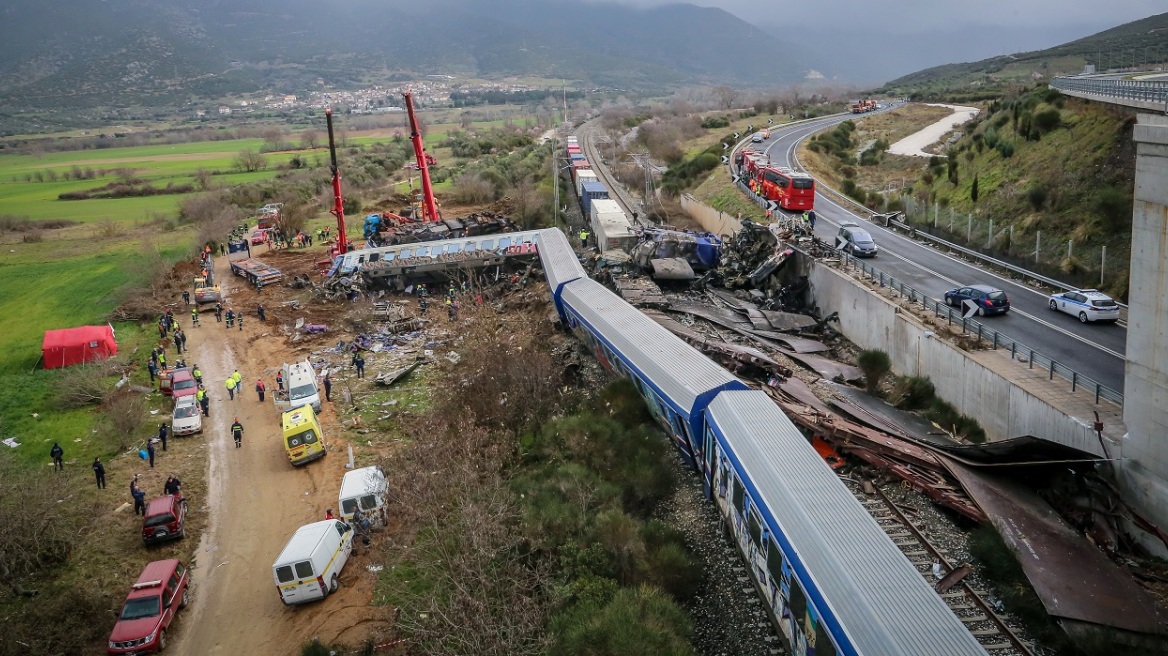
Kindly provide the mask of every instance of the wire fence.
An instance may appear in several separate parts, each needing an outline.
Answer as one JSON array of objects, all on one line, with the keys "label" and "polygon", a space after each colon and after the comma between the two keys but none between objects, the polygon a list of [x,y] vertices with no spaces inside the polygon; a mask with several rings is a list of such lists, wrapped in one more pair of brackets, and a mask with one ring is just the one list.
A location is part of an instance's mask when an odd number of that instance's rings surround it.
[{"label": "wire fence", "polygon": [[970,251],[1004,262],[1018,269],[1020,275],[1036,279],[1056,288],[1126,288],[1127,264],[1130,259],[1131,240],[1118,238],[1102,243],[1076,243],[1074,239],[1056,238],[1039,230],[1029,234],[991,218],[924,203],[910,197],[904,199],[904,224],[911,230],[959,244]]},{"label": "wire fence", "polygon": [[1052,382],[1056,376],[1070,383],[1071,392],[1083,388],[1092,393],[1096,404],[1105,400],[1122,407],[1124,402],[1123,392],[1109,387],[1087,376],[996,330],[987,327],[978,320],[964,317],[962,309],[949,306],[936,300],[869,264],[842,252],[841,260],[845,268],[873,282],[881,288],[887,288],[905,298],[912,304],[919,304],[923,310],[938,318],[944,318],[949,326],[959,326],[963,334],[971,336],[978,347],[984,343],[994,350],[1002,349],[1009,350],[1012,361],[1045,371]]}]

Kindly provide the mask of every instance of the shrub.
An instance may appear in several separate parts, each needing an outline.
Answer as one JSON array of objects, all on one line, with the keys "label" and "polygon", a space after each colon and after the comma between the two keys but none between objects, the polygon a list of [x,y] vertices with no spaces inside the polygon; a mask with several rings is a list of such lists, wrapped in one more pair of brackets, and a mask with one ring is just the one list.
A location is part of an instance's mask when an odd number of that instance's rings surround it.
[{"label": "shrub", "polygon": [[991,126],[986,131],[983,137],[983,141],[986,146],[990,148],[995,148],[998,143],[1000,138],[997,130]]},{"label": "shrub", "polygon": [[902,376],[896,378],[893,385],[891,402],[897,407],[906,410],[917,410],[927,408],[935,395],[935,388],[928,377],[918,376]]},{"label": "shrub", "polygon": [[730,124],[730,120],[728,118],[719,116],[711,116],[705,118],[700,124],[702,128],[707,129],[727,128]]},{"label": "shrub", "polygon": [[997,143],[996,149],[1003,158],[1011,158],[1015,151],[1014,144],[1010,141],[1006,140],[1002,140]]},{"label": "shrub", "polygon": [[1030,204],[1035,211],[1040,211],[1047,201],[1049,194],[1045,188],[1037,186],[1030,189],[1027,193],[1027,198]]},{"label": "shrub", "polygon": [[604,604],[592,603],[577,604],[554,618],[551,623],[553,642],[550,652],[566,656],[680,656],[693,654],[690,638],[693,629],[685,612],[659,590],[646,586],[619,590],[610,602]]},{"label": "shrub", "polygon": [[1131,198],[1122,190],[1112,187],[1101,189],[1096,195],[1092,204],[1093,208],[1107,231],[1117,230],[1124,226],[1131,219],[1132,205]]},{"label": "shrub", "polygon": [[871,393],[876,393],[880,386],[882,380],[891,370],[891,361],[889,356],[886,352],[881,350],[872,349],[863,351],[858,355],[857,366],[863,371],[867,390]]},{"label": "shrub", "polygon": [[1061,123],[1061,112],[1056,108],[1049,108],[1049,109],[1036,113],[1032,116],[1032,128],[1036,130],[1040,133],[1046,133],[1058,128]]}]

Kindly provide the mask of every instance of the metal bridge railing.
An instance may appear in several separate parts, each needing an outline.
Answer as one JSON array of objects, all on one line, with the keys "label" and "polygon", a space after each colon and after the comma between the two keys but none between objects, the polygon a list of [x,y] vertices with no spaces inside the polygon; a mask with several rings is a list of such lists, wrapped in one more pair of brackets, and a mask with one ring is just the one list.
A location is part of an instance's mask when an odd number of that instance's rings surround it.
[{"label": "metal bridge railing", "polygon": [[1012,361],[1028,364],[1029,369],[1039,368],[1048,373],[1048,379],[1053,381],[1056,375],[1069,382],[1072,392],[1084,387],[1092,393],[1096,404],[1105,399],[1122,407],[1124,402],[1124,393],[1104,385],[1045,355],[974,319],[965,319],[961,308],[954,308],[932,298],[884,272],[848,254],[840,253],[841,260],[845,267],[857,272],[882,288],[888,288],[937,317],[946,319],[948,326],[959,325],[963,334],[975,336],[975,344],[987,343],[992,349],[1009,349]]},{"label": "metal bridge railing", "polygon": [[1150,102],[1168,103],[1168,81],[1146,80],[1109,79],[1066,77],[1056,77],[1051,79],[1049,86],[1062,91],[1074,91],[1083,93]]}]

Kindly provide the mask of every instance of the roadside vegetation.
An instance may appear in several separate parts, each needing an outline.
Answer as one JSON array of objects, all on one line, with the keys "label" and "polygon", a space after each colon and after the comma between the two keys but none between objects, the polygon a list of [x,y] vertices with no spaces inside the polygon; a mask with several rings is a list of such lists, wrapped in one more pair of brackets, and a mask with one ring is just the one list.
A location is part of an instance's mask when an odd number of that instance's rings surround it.
[{"label": "roadside vegetation", "polygon": [[912,227],[1082,287],[1098,287],[1120,299],[1127,299],[1135,157],[1131,136],[1134,117],[1120,110],[1068,97],[1042,86],[1005,95],[983,104],[981,114],[949,136],[930,159],[884,154],[882,146],[900,138],[889,125],[904,111],[909,123],[923,128],[932,112],[919,112],[914,104],[887,117],[877,116],[854,121],[854,129],[842,125],[813,139],[799,152],[802,160],[823,182],[876,211],[904,211]]},{"label": "roadside vegetation", "polygon": [[610,384],[588,398],[582,380],[559,364],[564,347],[545,324],[532,324],[485,307],[476,313],[473,332],[463,339],[461,363],[446,373],[433,404],[407,432],[415,437],[388,465],[399,473],[401,485],[395,498],[396,539],[386,550],[387,565],[374,596],[377,602],[397,607],[397,628],[412,654],[690,654],[690,620],[679,604],[694,594],[701,580],[679,531],[651,518],[654,510],[676,484],[668,461],[672,454],[632,387],[625,380]]}]

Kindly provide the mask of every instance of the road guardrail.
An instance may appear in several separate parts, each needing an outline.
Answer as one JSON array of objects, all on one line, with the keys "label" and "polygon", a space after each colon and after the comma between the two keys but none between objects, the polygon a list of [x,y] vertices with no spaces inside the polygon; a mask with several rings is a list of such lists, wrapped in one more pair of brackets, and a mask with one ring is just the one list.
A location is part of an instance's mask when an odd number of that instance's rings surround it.
[{"label": "road guardrail", "polygon": [[961,309],[952,307],[934,299],[884,272],[846,253],[840,253],[841,261],[845,267],[858,271],[881,288],[888,288],[935,316],[945,318],[949,326],[960,325],[962,333],[975,336],[975,344],[988,343],[993,350],[1009,349],[1012,361],[1026,364],[1031,369],[1038,367],[1047,372],[1049,380],[1053,380],[1056,375],[1070,383],[1071,392],[1083,387],[1093,393],[1096,405],[1104,399],[1122,407],[1124,402],[1124,394],[1044,355],[1040,352],[997,331],[972,318],[964,318]]},{"label": "road guardrail", "polygon": [[1168,104],[1168,81],[1148,80],[1106,79],[1083,77],[1053,77],[1048,86],[1063,91],[1073,91],[1083,93],[1148,102],[1156,102]]}]

